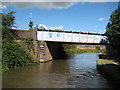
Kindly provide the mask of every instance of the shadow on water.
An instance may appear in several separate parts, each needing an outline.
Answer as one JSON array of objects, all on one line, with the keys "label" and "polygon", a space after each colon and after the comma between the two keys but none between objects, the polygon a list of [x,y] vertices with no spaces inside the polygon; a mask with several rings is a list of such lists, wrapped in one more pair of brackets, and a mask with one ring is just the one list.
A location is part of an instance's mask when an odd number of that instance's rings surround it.
[{"label": "shadow on water", "polygon": [[[98,64],[97,69],[102,76],[104,76],[104,78],[106,78],[108,82],[109,83],[111,88],[114,90],[120,90],[120,65],[112,64],[105,64],[103,65],[99,65]],[[100,59],[108,59],[108,60],[111,58],[105,55],[99,55]]]},{"label": "shadow on water", "polygon": [[101,65],[97,66],[97,68],[100,74],[104,76],[107,80],[112,88],[118,90],[119,89],[120,90],[120,66],[119,65],[111,64],[107,64],[105,65]]}]

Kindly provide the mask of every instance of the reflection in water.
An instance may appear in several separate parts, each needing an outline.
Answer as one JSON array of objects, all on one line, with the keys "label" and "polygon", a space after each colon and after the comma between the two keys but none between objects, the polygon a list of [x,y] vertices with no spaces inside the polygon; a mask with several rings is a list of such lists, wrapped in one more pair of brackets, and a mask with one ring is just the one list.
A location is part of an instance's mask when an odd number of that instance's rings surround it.
[{"label": "reflection in water", "polygon": [[98,55],[95,53],[86,53],[82,54],[78,54],[75,56],[67,60],[57,60],[45,63],[40,63],[40,65],[36,65],[19,68],[15,68],[8,71],[9,72],[4,73],[3,78],[3,88],[105,88],[109,87],[106,81],[101,75],[97,73],[96,68],[96,60],[98,59]]}]

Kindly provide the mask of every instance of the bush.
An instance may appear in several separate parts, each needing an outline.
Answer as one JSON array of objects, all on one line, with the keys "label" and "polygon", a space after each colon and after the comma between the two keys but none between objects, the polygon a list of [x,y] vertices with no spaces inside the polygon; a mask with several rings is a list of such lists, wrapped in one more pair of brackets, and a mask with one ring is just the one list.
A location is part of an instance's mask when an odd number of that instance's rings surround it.
[{"label": "bush", "polygon": [[96,49],[99,50],[100,50],[100,46],[96,46]]},{"label": "bush", "polygon": [[13,67],[17,67],[22,66],[20,67],[24,66],[29,65],[33,63],[31,57],[30,59],[30,55],[29,57],[24,50],[21,46],[22,45],[20,45],[17,43],[13,41],[9,42],[7,42],[3,40],[2,43],[2,61],[3,69],[6,69],[4,68],[8,69]]},{"label": "bush", "polygon": [[2,32],[2,39],[9,41],[8,40],[10,41],[18,38],[14,31],[11,29],[4,29],[3,27]]}]

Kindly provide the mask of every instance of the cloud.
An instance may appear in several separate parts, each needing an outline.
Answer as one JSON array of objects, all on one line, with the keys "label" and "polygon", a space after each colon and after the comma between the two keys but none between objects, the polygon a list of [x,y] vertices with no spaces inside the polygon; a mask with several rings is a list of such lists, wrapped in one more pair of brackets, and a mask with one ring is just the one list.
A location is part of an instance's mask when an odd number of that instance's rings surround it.
[{"label": "cloud", "polygon": [[41,24],[37,27],[40,28],[42,26],[47,30],[54,30],[58,29],[59,30],[63,30],[65,28],[63,26],[59,26],[55,27],[47,26],[43,24]]},{"label": "cloud", "polygon": [[104,18],[99,18],[98,21],[103,21],[107,19]]},{"label": "cloud", "polygon": [[8,6],[11,5],[17,8],[21,9],[26,8],[30,8],[34,7],[44,9],[49,9],[47,10],[52,9],[63,9],[68,8],[75,4],[77,2],[8,2],[10,3],[6,2],[8,3],[3,3],[3,4]]},{"label": "cloud", "polygon": [[83,5],[85,1],[86,2],[117,2],[120,0],[2,0],[2,3],[8,6],[11,5],[16,7],[17,8],[23,9],[24,8],[29,8],[33,7],[45,9],[61,9],[68,8],[72,6],[76,3],[78,2],[82,2]]},{"label": "cloud", "polygon": [[4,5],[0,4],[0,9],[6,9],[7,8],[6,5]]},{"label": "cloud", "polygon": [[2,0],[2,2],[119,2],[119,0]]}]

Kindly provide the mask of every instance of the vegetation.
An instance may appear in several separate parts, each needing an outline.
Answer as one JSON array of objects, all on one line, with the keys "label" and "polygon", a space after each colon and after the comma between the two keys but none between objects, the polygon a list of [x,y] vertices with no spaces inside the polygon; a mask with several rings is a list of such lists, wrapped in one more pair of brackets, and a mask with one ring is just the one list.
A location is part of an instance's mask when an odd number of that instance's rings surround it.
[{"label": "vegetation", "polygon": [[100,47],[98,46],[95,47],[97,48],[95,49],[100,50]]},{"label": "vegetation", "polygon": [[100,49],[99,45],[98,47],[97,45],[96,49],[78,49],[77,50],[76,45],[64,45],[64,48],[67,53],[68,56],[73,56],[74,54],[85,53],[103,53],[107,50],[103,49]]},{"label": "vegetation", "polygon": [[119,90],[120,88],[119,83],[120,85],[120,66],[118,62],[117,63],[110,60],[114,58],[115,59],[119,60],[120,63],[120,54],[119,56],[120,52],[120,4],[117,9],[112,13],[109,20],[111,21],[108,24],[106,28],[106,32],[105,34],[108,38],[110,44],[111,45],[107,46],[107,55],[111,56],[110,57],[102,55],[98,55],[100,56],[100,59],[97,60],[97,68],[100,73],[104,76],[106,77],[106,78],[110,83],[113,89],[114,87],[117,90]]},{"label": "vegetation", "polygon": [[2,62],[3,66],[3,71],[9,70],[8,69],[13,67],[17,67],[22,66],[20,67],[24,66],[29,65],[33,63],[32,60],[32,58],[26,54],[26,53],[22,47],[20,46],[22,45],[20,45],[14,41],[7,42],[3,40],[2,43],[2,60],[3,58]]},{"label": "vegetation", "polygon": [[2,28],[2,39],[5,40],[9,41],[13,40],[18,39],[17,35],[15,33],[12,29],[8,29]]},{"label": "vegetation", "polygon": [[25,41],[25,43],[27,43],[29,51],[31,49],[33,49],[33,39],[31,38],[26,38]]},{"label": "vegetation", "polygon": [[68,52],[66,53],[71,56],[72,55],[82,53],[99,53],[101,52],[95,49],[69,49],[64,51]]},{"label": "vegetation", "polygon": [[13,14],[16,12],[12,11],[6,14],[2,14],[2,28],[3,26],[6,30],[6,28],[11,28],[16,26],[14,26],[15,22],[15,18]]},{"label": "vegetation", "polygon": [[[14,23],[14,19],[15,19],[13,15],[12,16],[13,12],[9,12],[11,13],[1,15],[5,18],[2,18],[3,21],[2,26],[3,26],[2,33],[2,71],[4,72],[8,70],[13,67],[22,67],[28,65],[34,64],[33,60],[32,60],[31,56],[28,55],[23,47],[19,43],[15,42],[19,37],[17,37],[17,36],[13,30],[11,29]],[[30,44],[29,45],[29,48],[32,48],[32,43],[31,45],[32,40],[30,39],[26,39],[26,43]],[[8,20],[9,18],[10,20],[10,21]],[[7,23],[9,24],[6,24]]]},{"label": "vegetation", "polygon": [[97,65],[102,65],[109,64],[113,64],[115,63],[107,59],[98,59],[97,61]]},{"label": "vegetation", "polygon": [[29,26],[29,28],[32,29],[33,27],[33,23],[30,19]]},{"label": "vegetation", "polygon": [[110,42],[110,46],[107,47],[107,53],[111,56],[117,57],[120,58],[120,54],[119,56],[120,50],[120,4],[117,9],[114,11],[110,17],[109,21],[110,19],[110,21],[107,26],[106,29],[106,33],[105,33],[108,38],[109,42]]}]

